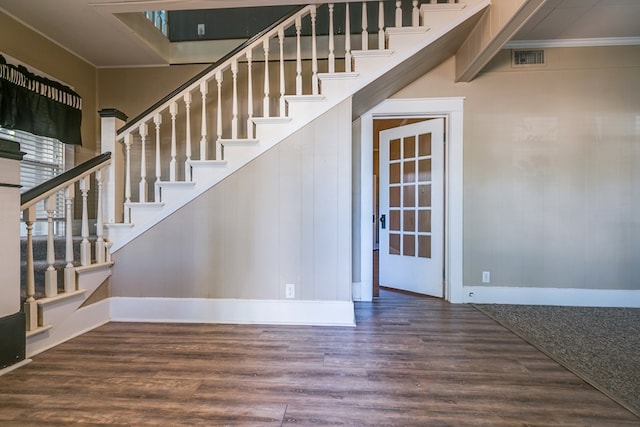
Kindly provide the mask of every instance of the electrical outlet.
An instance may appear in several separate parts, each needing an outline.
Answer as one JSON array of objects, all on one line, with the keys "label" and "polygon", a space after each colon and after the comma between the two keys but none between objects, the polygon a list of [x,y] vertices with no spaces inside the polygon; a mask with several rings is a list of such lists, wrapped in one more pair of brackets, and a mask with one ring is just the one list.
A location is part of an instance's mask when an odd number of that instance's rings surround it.
[{"label": "electrical outlet", "polygon": [[289,284],[285,284],[285,298],[290,299],[294,299],[295,297],[295,284],[287,283]]},{"label": "electrical outlet", "polygon": [[482,274],[482,283],[490,283],[490,272],[488,271],[483,271]]},{"label": "electrical outlet", "polygon": [[205,24],[198,24],[197,27],[197,34],[200,38],[201,37],[205,35]]}]

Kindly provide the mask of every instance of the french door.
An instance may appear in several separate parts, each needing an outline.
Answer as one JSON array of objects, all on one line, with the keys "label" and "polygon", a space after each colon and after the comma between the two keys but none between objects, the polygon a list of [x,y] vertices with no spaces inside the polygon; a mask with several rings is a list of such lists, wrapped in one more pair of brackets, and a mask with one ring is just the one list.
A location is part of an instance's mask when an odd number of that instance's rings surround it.
[{"label": "french door", "polygon": [[443,297],[444,173],[444,119],[438,118],[386,130],[380,133],[380,170],[379,267],[380,285],[438,297]]}]

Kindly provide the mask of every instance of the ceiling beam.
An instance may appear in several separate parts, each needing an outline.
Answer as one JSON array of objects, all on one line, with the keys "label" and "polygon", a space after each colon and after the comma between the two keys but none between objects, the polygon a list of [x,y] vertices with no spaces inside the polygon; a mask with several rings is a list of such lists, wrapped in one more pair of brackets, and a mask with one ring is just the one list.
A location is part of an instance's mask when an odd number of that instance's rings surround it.
[{"label": "ceiling beam", "polygon": [[456,63],[456,82],[470,82],[520,29],[547,0],[492,0],[492,3],[455,55]]}]

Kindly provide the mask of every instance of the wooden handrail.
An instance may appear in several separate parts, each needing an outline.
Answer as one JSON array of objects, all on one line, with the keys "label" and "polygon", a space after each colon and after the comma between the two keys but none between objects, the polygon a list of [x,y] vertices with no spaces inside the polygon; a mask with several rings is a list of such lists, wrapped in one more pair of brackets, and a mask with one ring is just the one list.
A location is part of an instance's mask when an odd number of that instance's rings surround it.
[{"label": "wooden handrail", "polygon": [[189,80],[155,103],[150,107],[132,119],[117,131],[117,135],[120,135],[130,128],[137,124],[142,119],[194,84],[233,57],[271,31],[301,11],[307,6],[303,5],[296,8],[263,30],[241,44],[229,52],[217,61],[208,66]]},{"label": "wooden handrail", "polygon": [[21,210],[25,209],[51,194],[66,186],[68,182],[99,169],[111,160],[111,153],[107,152],[99,155],[33,188],[28,190],[21,194]]}]

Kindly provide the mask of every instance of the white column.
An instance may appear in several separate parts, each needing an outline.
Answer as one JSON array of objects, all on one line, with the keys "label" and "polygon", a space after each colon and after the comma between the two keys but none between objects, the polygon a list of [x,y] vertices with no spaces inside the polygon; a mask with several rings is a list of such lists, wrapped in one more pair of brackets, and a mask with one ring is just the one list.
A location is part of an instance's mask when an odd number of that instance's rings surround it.
[{"label": "white column", "polygon": [[91,247],[88,239],[89,235],[88,214],[88,192],[90,189],[90,184],[89,175],[79,180],[79,187],[82,199],[82,215],[81,234],[82,240],[80,246],[80,262],[83,267],[91,264]]},{"label": "white column", "polygon": [[95,244],[95,255],[97,263],[105,263],[105,242],[103,238],[103,218],[101,213],[101,209],[103,201],[103,168],[95,172],[97,199],[96,228],[96,234],[97,238]]},{"label": "white column", "polygon": [[349,3],[345,3],[345,14],[346,18],[345,19],[345,72],[352,72],[352,66],[351,43],[351,39],[350,20]]},{"label": "white column", "polygon": [[47,254],[46,259],[48,266],[45,272],[45,293],[46,297],[52,297],[57,295],[57,273],[54,266],[55,260],[54,237],[54,232],[53,217],[56,206],[56,194],[50,196],[44,200],[45,209],[47,214]]},{"label": "white column", "polygon": [[190,92],[186,92],[183,98],[185,105],[186,122],[185,149],[185,174],[184,181],[191,181],[190,166],[191,157],[192,153],[191,138],[191,126],[190,111],[190,107],[192,100],[192,96]]},{"label": "white column", "polygon": [[285,97],[285,83],[284,60],[284,29],[280,28],[278,31],[279,51],[279,82],[280,88],[279,109],[279,113],[280,117],[285,117],[286,113]]},{"label": "white column", "polygon": [[413,0],[412,3],[412,26],[415,27],[419,26],[419,15],[418,0]]},{"label": "white column", "polygon": [[335,73],[335,65],[334,42],[334,6],[333,2],[328,4],[329,16],[329,42],[328,50],[329,48],[328,61],[328,73]]},{"label": "white column", "polygon": [[253,114],[253,95],[252,72],[252,50],[248,49],[246,53],[247,65],[248,78],[247,97],[248,95],[247,104],[247,108],[248,112],[247,119],[247,138],[252,140],[254,136],[253,129],[253,120],[252,122]]},{"label": "white column", "polygon": [[222,70],[218,70],[215,75],[217,86],[217,97],[216,126],[217,136],[215,144],[215,160],[222,160],[222,147],[221,143],[222,135],[222,100],[221,96],[223,77]]},{"label": "white column", "polygon": [[155,136],[155,176],[156,178],[154,188],[154,202],[160,202],[160,186],[159,186],[161,179],[161,166],[160,143],[160,126],[162,123],[162,117],[160,113],[154,114]]},{"label": "white column", "polygon": [[233,59],[231,64],[232,80],[232,88],[233,92],[232,95],[232,118],[231,129],[232,133],[231,138],[236,140],[238,137],[238,103],[237,84],[238,64],[237,59]]},{"label": "white column", "polygon": [[206,149],[207,139],[206,141],[207,134],[206,101],[206,97],[208,90],[207,82],[201,82],[200,86],[200,90],[202,99],[202,106],[201,129],[200,152],[200,160],[206,160]]},{"label": "white column", "polygon": [[269,98],[269,92],[270,94],[269,85],[269,64],[268,60],[269,50],[269,40],[268,38],[263,41],[264,59],[264,88],[263,111],[263,117],[270,117]]},{"label": "white column", "polygon": [[139,202],[143,203],[147,202],[147,194],[146,167],[146,139],[148,132],[148,127],[146,123],[142,123],[139,127],[139,132],[141,139],[141,154],[140,173],[141,177],[139,185]]},{"label": "white column", "polygon": [[396,8],[395,13],[395,27],[398,28],[402,27],[402,14],[401,1],[396,1],[395,4]]},{"label": "white column", "polygon": [[366,1],[363,1],[362,4],[362,36],[361,34],[362,42],[361,40],[362,45],[361,49],[364,50],[368,50],[368,34],[367,27],[368,23],[367,10],[367,5]]},{"label": "white column", "polygon": [[295,20],[296,36],[296,95],[302,95],[302,74],[301,51],[301,29],[302,25],[300,16],[296,16]]},{"label": "white column", "polygon": [[65,251],[65,261],[66,263],[64,271],[64,292],[70,292],[76,290],[75,270],[73,264],[74,257],[73,248],[73,204],[75,189],[74,184],[66,187],[64,191],[65,207],[65,215],[66,219],[65,224],[65,240],[66,244]]},{"label": "white column", "polygon": [[318,76],[317,47],[316,32],[316,9],[315,5],[310,6],[310,11],[312,30],[312,94],[315,95],[319,94]]},{"label": "white column", "polygon": [[379,27],[378,36],[378,50],[382,50],[386,48],[384,26],[385,28],[384,7],[384,2],[379,0],[378,26]]},{"label": "white column", "polygon": [[127,118],[123,113],[114,109],[104,109],[99,111],[101,119],[101,153],[111,152],[111,163],[105,173],[104,179],[105,189],[104,218],[107,223],[114,223],[119,222],[123,218],[124,184],[125,170],[123,172],[125,159],[123,158],[122,147],[119,146],[118,141],[122,141],[117,137],[117,130],[123,126]]},{"label": "white column", "polygon": [[177,149],[176,122],[176,118],[178,111],[178,106],[177,102],[172,102],[170,105],[169,110],[171,118],[171,158],[169,166],[170,169],[169,174],[169,180],[172,182],[176,181],[176,170],[177,162],[176,164]]}]

